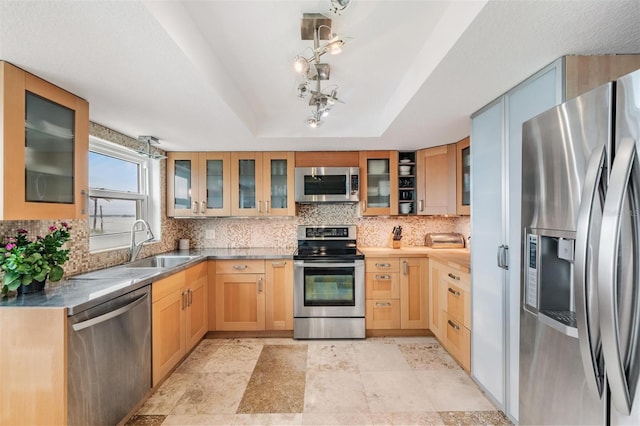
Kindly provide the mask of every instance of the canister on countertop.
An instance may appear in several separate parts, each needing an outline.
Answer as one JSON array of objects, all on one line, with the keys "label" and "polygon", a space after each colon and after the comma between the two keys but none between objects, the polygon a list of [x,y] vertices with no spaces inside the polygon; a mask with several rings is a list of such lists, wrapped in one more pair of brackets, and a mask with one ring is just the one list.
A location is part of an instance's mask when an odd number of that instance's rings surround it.
[{"label": "canister on countertop", "polygon": [[179,242],[179,247],[178,245],[179,250],[189,250],[190,246],[190,240],[188,239],[180,239]]}]

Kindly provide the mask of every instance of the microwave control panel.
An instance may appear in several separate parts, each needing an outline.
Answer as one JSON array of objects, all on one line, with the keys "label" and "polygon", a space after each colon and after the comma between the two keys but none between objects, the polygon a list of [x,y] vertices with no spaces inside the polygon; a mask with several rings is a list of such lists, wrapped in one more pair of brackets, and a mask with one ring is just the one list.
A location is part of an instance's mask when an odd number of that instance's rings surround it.
[{"label": "microwave control panel", "polygon": [[351,177],[351,194],[354,195],[358,193],[359,191],[359,175],[355,174],[352,174]]}]

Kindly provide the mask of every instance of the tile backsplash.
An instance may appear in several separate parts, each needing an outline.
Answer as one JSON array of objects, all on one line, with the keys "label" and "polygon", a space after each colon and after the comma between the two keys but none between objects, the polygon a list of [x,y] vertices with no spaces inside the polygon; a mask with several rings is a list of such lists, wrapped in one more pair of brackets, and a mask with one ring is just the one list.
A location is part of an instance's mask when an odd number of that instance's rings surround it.
[{"label": "tile backsplash", "polygon": [[[285,218],[216,218],[200,220],[183,220],[189,223],[182,237],[191,239],[191,246],[195,248],[218,248],[267,247],[271,246],[292,247],[297,246],[296,231],[297,225],[358,225],[358,245],[372,247],[389,247],[389,238],[394,226],[403,226],[403,245],[424,245],[425,234],[431,232],[460,232],[466,239],[469,235],[469,217],[409,216],[383,217],[359,217],[358,205],[338,204],[317,204],[315,205],[297,205],[297,217]],[[214,238],[206,239],[207,231],[213,231]]]},{"label": "tile backsplash", "polygon": [[[429,232],[461,232],[467,239],[470,231],[469,217],[433,217],[411,216],[383,217],[360,217],[357,204],[332,204],[298,205],[296,217],[274,218],[241,218],[175,219],[166,217],[166,162],[162,161],[161,173],[161,213],[162,241],[144,246],[139,258],[176,249],[180,238],[188,238],[192,248],[212,248],[279,247],[294,248],[297,244],[296,230],[298,225],[328,225],[355,224],[358,228],[358,246],[387,247],[393,226],[403,226],[403,245],[423,245],[425,234]],[[70,259],[64,266],[66,276],[124,263],[130,254],[128,248],[93,253],[89,252],[89,234],[88,221],[83,219],[66,220],[71,227],[71,240],[66,244],[70,250]],[[46,234],[49,226],[61,223],[53,221],[0,221],[0,238],[15,236],[18,229],[26,229],[32,237]],[[90,124],[90,134],[98,138],[133,148],[139,148],[140,144],[137,140],[95,123]],[[205,238],[213,231],[214,238]]]}]

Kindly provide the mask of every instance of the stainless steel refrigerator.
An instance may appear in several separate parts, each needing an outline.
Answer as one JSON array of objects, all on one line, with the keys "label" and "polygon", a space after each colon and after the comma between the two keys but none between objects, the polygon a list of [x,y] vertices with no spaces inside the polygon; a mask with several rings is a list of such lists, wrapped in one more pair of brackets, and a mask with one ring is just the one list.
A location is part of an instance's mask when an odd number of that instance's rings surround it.
[{"label": "stainless steel refrigerator", "polygon": [[640,251],[640,70],[555,107],[523,124],[522,179],[523,272],[521,280],[519,418],[520,424],[640,424],[640,405],[638,387],[640,375],[640,278],[638,270]]}]

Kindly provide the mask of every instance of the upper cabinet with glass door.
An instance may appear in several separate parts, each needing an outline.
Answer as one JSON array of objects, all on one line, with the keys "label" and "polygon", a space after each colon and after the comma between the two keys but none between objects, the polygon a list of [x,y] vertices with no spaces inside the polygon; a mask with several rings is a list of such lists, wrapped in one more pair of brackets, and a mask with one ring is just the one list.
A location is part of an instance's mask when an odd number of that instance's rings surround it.
[{"label": "upper cabinet with glass door", "polygon": [[470,215],[470,184],[471,177],[470,173],[471,169],[470,164],[470,138],[467,137],[456,143],[457,155],[457,205],[457,215]]},{"label": "upper cabinet with glass door", "polygon": [[0,204],[0,220],[69,219],[87,217],[87,180],[89,107],[86,101],[6,62],[0,62],[0,76],[3,102],[2,117],[4,161],[2,162],[3,194]]},{"label": "upper cabinet with glass door", "polygon": [[295,156],[294,152],[263,152],[263,196],[265,204],[264,214],[272,216],[295,216],[294,185],[294,170]]},{"label": "upper cabinet with glass door", "polygon": [[230,153],[210,152],[201,153],[179,152],[169,152],[167,162],[167,215],[173,217],[185,217],[228,216],[231,210],[230,159]]},{"label": "upper cabinet with glass door", "polygon": [[360,154],[360,168],[361,182],[360,194],[361,204],[361,212],[363,216],[390,215],[398,213],[398,151],[362,151]]},{"label": "upper cabinet with glass door", "polygon": [[231,153],[231,178],[232,184],[231,216],[295,216],[295,207],[293,193],[294,161],[295,157],[293,152],[269,152],[257,153],[251,152],[241,153]]}]

